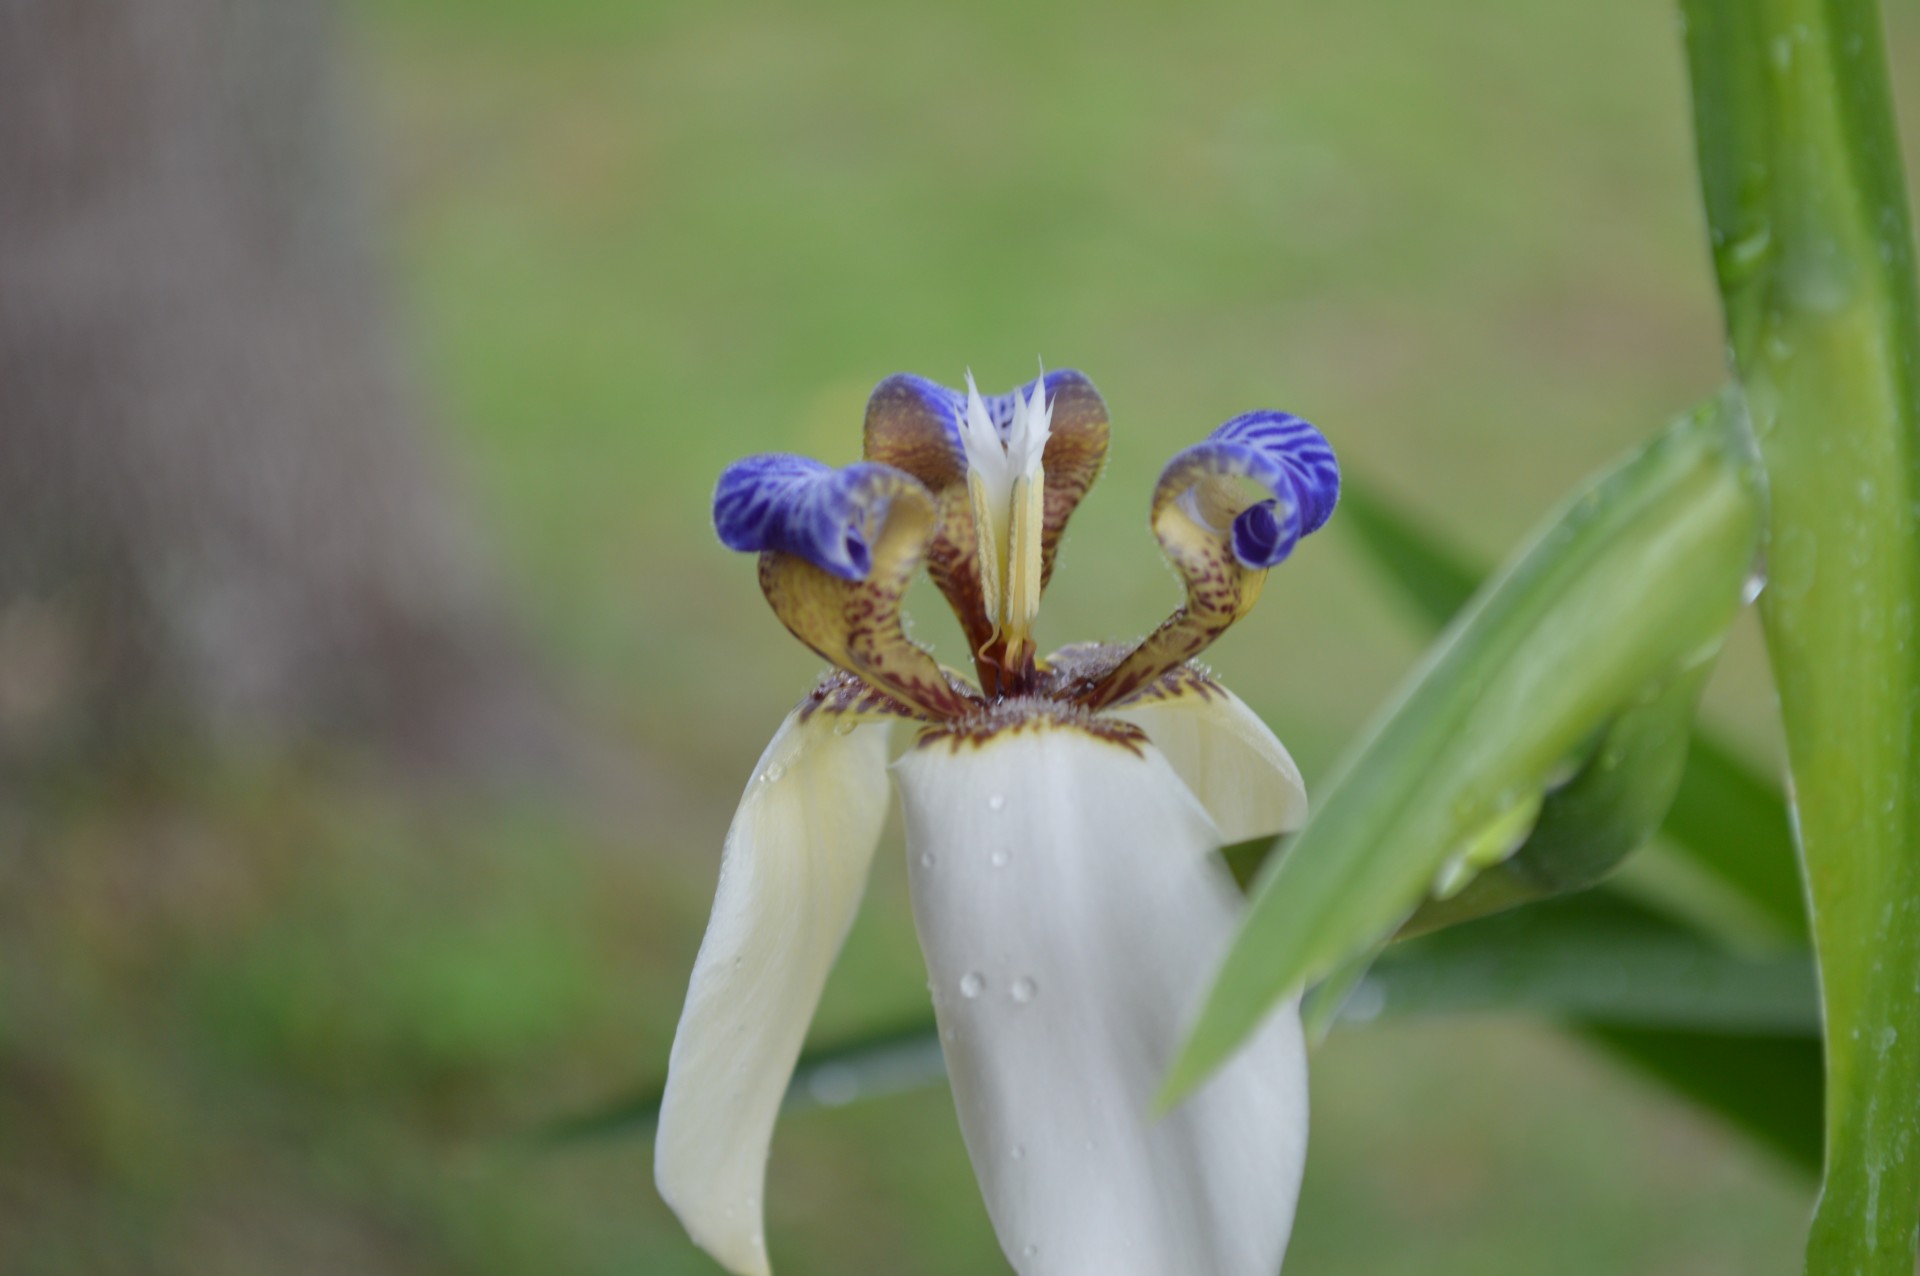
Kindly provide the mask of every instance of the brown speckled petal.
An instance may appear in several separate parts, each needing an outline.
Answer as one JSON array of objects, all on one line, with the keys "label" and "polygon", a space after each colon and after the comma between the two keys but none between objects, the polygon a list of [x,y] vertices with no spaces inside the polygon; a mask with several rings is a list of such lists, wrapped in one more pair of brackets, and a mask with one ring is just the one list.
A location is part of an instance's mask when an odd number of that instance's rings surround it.
[{"label": "brown speckled petal", "polygon": [[887,486],[886,492],[872,494],[877,508],[884,501],[884,521],[872,540],[870,569],[863,579],[847,580],[792,554],[772,550],[761,554],[759,578],[768,601],[787,628],[821,656],[893,700],[933,719],[949,719],[966,713],[976,702],[968,690],[950,679],[928,652],[908,638],[901,623],[904,596],[937,528],[936,505],[926,489],[907,475],[877,468],[869,481]]},{"label": "brown speckled petal", "polygon": [[[1167,557],[1186,583],[1187,597],[1185,603],[1122,660],[1076,699],[1095,710],[1120,702],[1204,651],[1219,635],[1253,608],[1267,574],[1266,569],[1251,569],[1238,560],[1232,548],[1230,526],[1236,511],[1220,503],[1224,489],[1207,481],[1213,476],[1193,466],[1177,464],[1169,467],[1156,486],[1151,515],[1153,529]],[[1202,499],[1183,499],[1192,492]]]},{"label": "brown speckled petal", "polygon": [[957,426],[957,392],[915,375],[897,374],[879,383],[868,401],[864,433],[865,459],[893,466],[918,479],[929,490],[938,508],[939,523],[926,548],[926,570],[957,616],[971,651],[980,651],[991,637],[992,627],[983,593],[976,548],[977,540],[966,480],[967,466]]},{"label": "brown speckled petal", "polygon": [[[925,552],[928,572],[951,606],[976,657],[988,650],[996,636],[983,586],[974,516],[967,485],[967,465],[959,424],[966,400],[961,392],[912,374],[895,374],[877,385],[867,407],[864,442],[865,459],[890,465],[920,480],[934,496],[941,521]],[[1073,512],[1104,467],[1110,431],[1106,405],[1090,380],[1076,370],[1064,369],[1045,374],[1046,397],[1052,405],[1051,428],[1044,454],[1044,509],[1041,539],[1042,588],[1049,581],[1062,535]],[[989,410],[1004,431],[1013,395],[1030,393],[1030,385],[988,399]],[[983,679],[995,671],[990,660],[982,666]]]},{"label": "brown speckled petal", "polygon": [[1042,545],[1042,585],[1050,581],[1059,544],[1070,517],[1104,469],[1111,429],[1105,402],[1089,379],[1070,368],[1046,375],[1047,395],[1052,405],[1051,427],[1043,461],[1045,472],[1045,512]]}]

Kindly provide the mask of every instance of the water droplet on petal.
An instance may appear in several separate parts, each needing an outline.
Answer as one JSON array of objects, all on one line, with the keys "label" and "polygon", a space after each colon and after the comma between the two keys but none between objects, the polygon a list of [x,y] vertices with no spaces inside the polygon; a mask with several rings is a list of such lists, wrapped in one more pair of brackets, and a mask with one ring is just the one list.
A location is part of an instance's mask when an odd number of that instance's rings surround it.
[{"label": "water droplet on petal", "polygon": [[840,736],[850,735],[854,730],[857,724],[851,720],[843,719],[834,725],[834,734]]},{"label": "water droplet on petal", "polygon": [[1037,994],[1037,985],[1033,979],[1024,976],[1015,980],[1010,987],[1010,994],[1015,1002],[1023,1004],[1030,1003]]},{"label": "water droplet on petal", "polygon": [[990,810],[997,812],[1003,810],[1006,804],[1006,798],[1002,795],[997,794],[989,796],[987,804]]},{"label": "water droplet on petal", "polygon": [[777,763],[768,766],[763,773],[763,781],[770,783],[779,781],[784,776],[784,768]]},{"label": "water droplet on petal", "polygon": [[985,978],[977,972],[969,972],[960,979],[959,990],[963,996],[970,999],[978,997],[985,987]]},{"label": "water droplet on petal", "polygon": [[919,861],[922,867],[930,868],[935,864],[935,857],[929,852],[920,854]]},{"label": "water droplet on petal", "polygon": [[1038,1251],[1038,1245],[1030,1243],[1023,1247],[1022,1253],[1023,1257],[1031,1258],[1037,1255]]},{"label": "water droplet on petal", "polygon": [[995,850],[990,855],[990,862],[993,867],[998,868],[1003,868],[1009,863],[1009,856],[1007,852],[1003,850]]},{"label": "water droplet on petal", "polygon": [[1012,1148],[1010,1154],[1012,1159],[1017,1160],[1024,1159],[1026,1152],[1023,1145],[1016,1144]]}]

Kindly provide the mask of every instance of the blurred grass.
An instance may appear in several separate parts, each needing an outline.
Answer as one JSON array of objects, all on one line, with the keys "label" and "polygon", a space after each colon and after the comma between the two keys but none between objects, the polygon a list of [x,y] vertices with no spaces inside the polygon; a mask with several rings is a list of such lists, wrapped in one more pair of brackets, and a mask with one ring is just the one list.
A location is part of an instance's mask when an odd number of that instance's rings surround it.
[{"label": "blurred grass", "polygon": [[[1076,520],[1042,624],[1046,642],[1142,633],[1177,600],[1144,523],[1149,483],[1166,457],[1236,411],[1267,403],[1320,423],[1351,466],[1489,561],[1575,481],[1718,383],[1721,355],[1688,159],[1679,53],[1665,4],[1564,5],[1535,1],[947,7],[448,0],[360,0],[353,12],[362,122],[380,143],[401,297],[455,456],[550,662],[645,761],[657,807],[625,821],[484,796],[418,798],[351,770],[187,760],[160,776],[71,780],[12,811],[0,876],[0,1269],[12,1272],[708,1272],[652,1193],[645,1141],[533,1156],[513,1135],[621,1092],[662,1067],[734,798],[768,733],[816,669],[764,610],[748,563],[722,552],[706,528],[711,481],[730,458],[774,447],[851,459],[866,388],[896,368],[1009,385],[1044,358],[1095,377],[1117,420],[1111,468]],[[1314,1153],[1290,1273],[1784,1273],[1792,1270],[1809,1190],[1718,1129],[1536,1025],[1474,1020],[1340,1034],[1316,1061]],[[781,1128],[767,1201],[782,1273],[1001,1271],[943,1092],[799,1115]],[[1270,583],[1261,609],[1213,653],[1218,669],[1291,744],[1312,782],[1413,657],[1417,639],[1336,523]],[[925,998],[898,855],[886,855],[817,1025],[822,1038],[898,1018]],[[1756,647],[1743,637],[1709,700],[1759,758],[1775,751]],[[1920,65],[1920,12],[1893,4],[1895,67]],[[918,631],[939,643],[954,631],[926,596]]]}]

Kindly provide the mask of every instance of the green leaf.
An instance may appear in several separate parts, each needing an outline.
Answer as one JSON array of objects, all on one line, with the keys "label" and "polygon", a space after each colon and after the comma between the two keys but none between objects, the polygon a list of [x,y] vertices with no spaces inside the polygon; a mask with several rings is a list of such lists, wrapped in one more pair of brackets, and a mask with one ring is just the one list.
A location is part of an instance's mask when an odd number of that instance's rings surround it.
[{"label": "green leaf", "polygon": [[1784,938],[1803,942],[1809,937],[1804,888],[1784,794],[1776,783],[1764,777],[1729,747],[1697,728],[1691,739],[1682,780],[1661,831],[1688,856],[1757,911]]},{"label": "green leaf", "polygon": [[[1611,1056],[1699,1103],[1803,1170],[1819,1170],[1822,1087],[1820,1043],[1805,1023],[1786,1036],[1751,1024],[1729,1024],[1717,1008],[1708,1006],[1697,1024],[1670,1026],[1604,1021],[1576,1022],[1569,1027]],[[1684,771],[1662,829],[1672,845],[1729,890],[1783,938],[1804,937],[1806,923],[1797,855],[1792,845],[1783,796],[1776,785],[1702,730],[1695,729],[1688,744]],[[1468,558],[1349,476],[1342,506],[1343,523],[1424,622],[1437,629],[1464,605],[1483,578]],[[1497,906],[1515,901],[1485,898],[1489,875],[1482,875],[1456,901],[1424,907],[1402,932],[1420,930],[1444,907],[1461,916],[1475,903]],[[1629,765],[1613,772],[1622,781],[1639,755],[1631,713],[1617,720],[1608,735]],[[1523,863],[1533,846],[1550,847],[1556,795],[1549,795],[1540,826],[1515,860]],[[1338,989],[1322,985],[1309,1000],[1309,1021],[1332,1014],[1318,1003],[1340,997]],[[1627,804],[1649,812],[1658,804],[1657,792],[1623,788]],[[1241,851],[1235,868],[1250,880],[1260,860],[1249,847]],[[1620,812],[1620,844],[1639,840],[1632,813]],[[1567,874],[1558,873],[1529,893],[1550,894],[1568,888]],[[1583,822],[1578,803],[1559,808],[1577,834]],[[1604,795],[1597,793],[1601,824],[1613,823]],[[1689,699],[1683,686],[1668,692],[1675,704]],[[1657,775],[1664,763],[1651,757],[1644,763]],[[1715,947],[1709,961],[1731,961]]]},{"label": "green leaf", "polygon": [[1809,1033],[1736,1033],[1602,1023],[1580,1025],[1579,1034],[1621,1060],[1709,1108],[1799,1168],[1817,1174],[1821,1161],[1823,1067],[1819,1036]]},{"label": "green leaf", "polygon": [[1347,999],[1344,1016],[1521,1012],[1591,1024],[1689,1029],[1705,1033],[1818,1037],[1818,1011],[1814,973],[1807,953],[1781,952],[1749,956],[1732,953],[1713,940],[1615,893],[1590,892],[1495,915],[1391,945]]},{"label": "green leaf", "polygon": [[[1741,900],[1784,940],[1802,939],[1808,931],[1798,858],[1793,846],[1784,796],[1776,785],[1705,730],[1695,728],[1688,743],[1685,764],[1661,829],[1677,848]],[[1459,612],[1485,577],[1430,529],[1417,524],[1349,475],[1341,505],[1342,525],[1358,536],[1365,550],[1424,622],[1437,629]],[[1612,745],[1616,755],[1657,775],[1664,768],[1665,758],[1640,759],[1638,735],[1644,728],[1663,738],[1665,711],[1648,707],[1644,724],[1627,720],[1614,724]],[[1624,770],[1613,777],[1621,794],[1639,791]],[[1583,820],[1607,807],[1582,805],[1563,812]],[[1670,691],[1676,702],[1684,697],[1683,687]]]},{"label": "green leaf", "polygon": [[1470,565],[1471,560],[1431,528],[1417,524],[1352,474],[1344,474],[1336,527],[1358,536],[1364,549],[1427,625],[1436,630],[1449,622],[1484,583],[1485,573]]},{"label": "green leaf", "polygon": [[[1605,1029],[1667,1031],[1679,1024],[1749,1039],[1796,1036],[1811,1043],[1817,1030],[1814,976],[1805,956],[1739,957],[1628,900],[1589,894],[1495,917],[1397,945],[1369,971],[1345,1011],[1350,1021],[1446,1014],[1524,1012]],[[931,1014],[802,1054],[787,1093],[786,1111],[858,1102],[936,1083],[945,1075],[936,1025]],[[594,1138],[650,1133],[657,1119],[664,1086],[655,1084],[603,1107],[554,1124],[539,1136],[542,1143],[568,1144]],[[1817,1126],[1817,1089],[1776,1095],[1776,1106],[1788,1111],[1806,1094]]]},{"label": "green leaf", "polygon": [[1668,811],[1686,763],[1690,725],[1712,662],[1701,662],[1630,707],[1605,726],[1569,780],[1547,791],[1531,830],[1517,851],[1475,875],[1460,891],[1426,900],[1401,928],[1401,935],[1416,935],[1537,900],[1581,890],[1598,883],[1632,851],[1650,840]]},{"label": "green leaf", "polygon": [[1454,623],[1403,696],[1361,746],[1302,831],[1260,878],[1252,905],[1165,1090],[1168,1100],[1188,1092],[1234,1050],[1272,1005],[1377,942],[1404,922],[1452,860],[1482,849],[1485,833],[1539,798],[1565,760],[1642,695],[1713,656],[1736,609],[1758,540],[1760,502],[1749,445],[1736,402],[1724,399],[1675,423],[1642,452],[1575,498]]},{"label": "green leaf", "polygon": [[[860,1035],[850,1040],[805,1050],[798,1060],[783,1103],[783,1112],[822,1106],[835,1107],[923,1087],[943,1079],[945,1072],[936,1028],[930,1011],[923,1020],[919,1018]],[[653,1132],[665,1093],[663,1080],[592,1111],[554,1123],[539,1136],[540,1141],[566,1143],[600,1137]]]},{"label": "green leaf", "polygon": [[1920,735],[1920,512],[1920,299],[1877,5],[1870,0],[1683,0],[1699,166],[1729,344],[1762,453],[1770,494],[1770,580],[1760,604],[1783,715],[1826,1016],[1826,1179],[1809,1242],[1808,1271],[1911,1276],[1920,1229],[1920,977],[1920,788],[1913,776]]},{"label": "green leaf", "polygon": [[[1546,791],[1537,807],[1517,806],[1513,829],[1496,822],[1483,841],[1491,864],[1472,864],[1473,854],[1457,858],[1430,895],[1393,936],[1404,940],[1544,900],[1581,891],[1600,882],[1626,855],[1649,840],[1666,811],[1685,761],[1688,727],[1711,664],[1703,662],[1609,723],[1583,752],[1570,777]],[[1305,1023],[1312,1039],[1319,1040],[1332,1025],[1334,1013],[1387,942],[1383,941],[1331,974],[1309,997]],[[1445,876],[1474,871],[1464,885],[1454,890]],[[1517,829],[1525,831],[1517,850],[1512,848]]]}]

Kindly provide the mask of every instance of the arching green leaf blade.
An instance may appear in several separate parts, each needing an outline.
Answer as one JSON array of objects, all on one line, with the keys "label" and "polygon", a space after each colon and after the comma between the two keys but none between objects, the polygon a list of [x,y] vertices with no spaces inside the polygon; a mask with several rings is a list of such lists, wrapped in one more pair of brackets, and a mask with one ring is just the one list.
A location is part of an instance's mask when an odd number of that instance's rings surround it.
[{"label": "arching green leaf blade", "polygon": [[[1786,940],[1805,937],[1807,926],[1798,857],[1793,846],[1783,793],[1777,785],[1705,730],[1695,727],[1687,745],[1684,767],[1660,829],[1674,845],[1746,904]],[[1438,630],[1464,606],[1486,576],[1430,529],[1420,525],[1350,476],[1341,506],[1342,520],[1422,622]],[[1620,756],[1637,759],[1641,749],[1634,739],[1614,741]],[[1621,791],[1644,794],[1646,810],[1655,806],[1653,791],[1626,788],[1626,776],[1614,777]],[[1587,820],[1598,805],[1566,813]],[[1614,729],[1636,736],[1641,729],[1630,723]],[[1649,759],[1648,773],[1660,771],[1662,762]]]},{"label": "arching green leaf blade", "polygon": [[1576,498],[1452,625],[1428,663],[1349,763],[1305,828],[1262,875],[1251,908],[1166,1088],[1169,1099],[1184,1094],[1230,1054],[1277,1000],[1315,980],[1397,928],[1456,856],[1486,851],[1485,833],[1541,794],[1564,759],[1651,688],[1685,674],[1715,653],[1736,607],[1757,543],[1761,507],[1749,445],[1736,403],[1723,400],[1678,422],[1650,446]]}]

